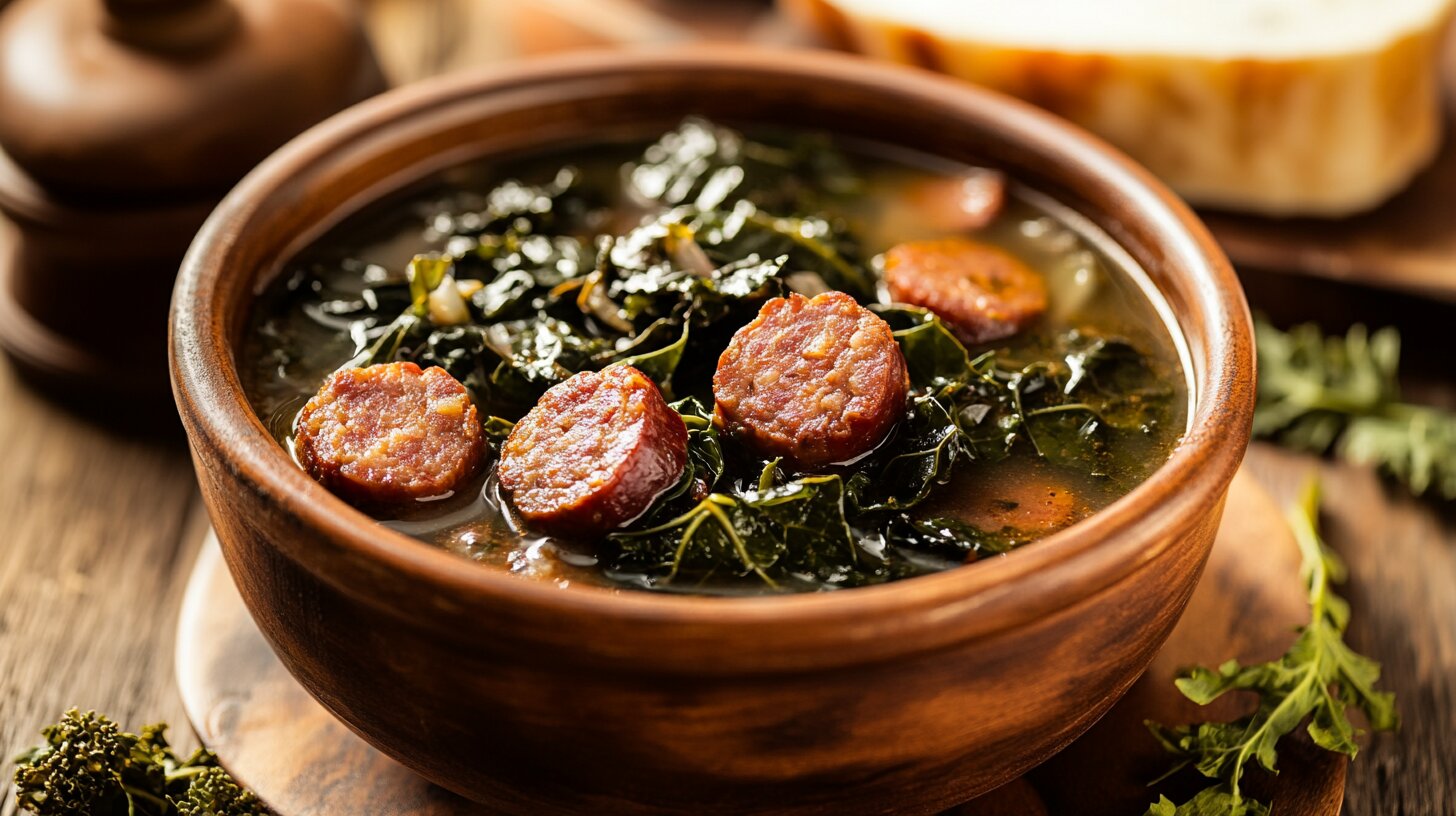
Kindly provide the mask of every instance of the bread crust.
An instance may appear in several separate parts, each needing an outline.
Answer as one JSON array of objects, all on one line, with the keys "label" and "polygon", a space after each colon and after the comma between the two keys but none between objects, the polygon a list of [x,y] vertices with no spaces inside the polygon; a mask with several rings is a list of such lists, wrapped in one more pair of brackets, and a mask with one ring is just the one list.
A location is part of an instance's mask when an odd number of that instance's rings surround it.
[{"label": "bread crust", "polygon": [[1434,157],[1443,135],[1439,55],[1452,15],[1451,3],[1442,4],[1426,26],[1398,33],[1377,48],[1349,52],[1263,58],[1179,54],[1098,52],[1092,41],[1083,52],[1047,50],[955,37],[848,12],[831,0],[781,0],[788,11],[837,46],[886,60],[923,66],[1025,99],[1078,123],[1123,149],[1195,204],[1278,216],[1344,216],[1374,208],[1405,187]]}]

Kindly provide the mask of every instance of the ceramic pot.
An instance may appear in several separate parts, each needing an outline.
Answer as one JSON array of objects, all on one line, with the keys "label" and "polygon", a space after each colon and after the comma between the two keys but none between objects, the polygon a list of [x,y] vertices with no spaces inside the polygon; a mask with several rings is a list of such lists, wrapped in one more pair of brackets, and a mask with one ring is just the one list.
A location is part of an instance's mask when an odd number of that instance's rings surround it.
[{"label": "ceramic pot", "polygon": [[[690,51],[599,54],[552,59],[405,88],[353,108],[296,139],[250,175],[215,212],[188,253],[173,301],[173,384],[205,498],[231,571],[256,621],[290,671],[322,704],[371,743],[431,780],[504,812],[929,813],[969,799],[1026,771],[1076,738],[1125,692],[1164,642],[1196,584],[1217,528],[1225,492],[1247,445],[1254,399],[1253,335],[1243,295],[1228,263],[1193,214],[1147,173],[1093,137],[1021,103],[927,74],[834,54],[698,47]],[[325,491],[295,466],[247,405],[234,359],[256,293],[300,247],[359,208],[462,161],[537,151],[618,132],[654,135],[690,112],[724,121],[822,129],[1004,169],[1011,177],[1066,204],[1107,232],[1148,274],[1170,308],[1191,360],[1192,408],[1185,440],[1154,476],[1100,513],[1005,557],[887,585],[822,594],[738,599],[668,596],[580,587],[566,591],[482,567],[380,526]]]}]

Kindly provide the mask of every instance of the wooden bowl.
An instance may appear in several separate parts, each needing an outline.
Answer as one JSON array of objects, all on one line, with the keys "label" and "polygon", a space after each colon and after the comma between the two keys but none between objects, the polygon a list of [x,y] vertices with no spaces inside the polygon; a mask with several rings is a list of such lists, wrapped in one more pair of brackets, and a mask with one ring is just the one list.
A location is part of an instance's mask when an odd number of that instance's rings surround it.
[{"label": "wooden bowl", "polygon": [[[190,249],[173,299],[171,372],[205,500],[240,594],[285,665],[324,706],[372,744],[435,782],[505,812],[927,813],[970,799],[1042,762],[1089,727],[1129,688],[1164,642],[1194,588],[1214,538],[1227,488],[1246,448],[1254,398],[1251,326],[1241,290],[1224,257],[1189,210],[1130,160],[1065,123],[1017,102],[929,75],[840,55],[694,46],[692,51],[577,55],[407,87],[356,107],[307,132],[266,161],[224,200]],[[1099,514],[1009,556],[898,583],[835,593],[743,599],[685,597],[550,586],[494,571],[384,528],[332,496],[297,468],[246,404],[234,358],[255,294],[301,246],[361,207],[460,161],[540,149],[626,128],[648,136],[692,112],[722,120],[819,128],[1007,169],[1013,177],[1069,205],[1106,231],[1145,268],[1170,305],[1191,354],[1194,403],[1187,438],[1155,476]]]}]

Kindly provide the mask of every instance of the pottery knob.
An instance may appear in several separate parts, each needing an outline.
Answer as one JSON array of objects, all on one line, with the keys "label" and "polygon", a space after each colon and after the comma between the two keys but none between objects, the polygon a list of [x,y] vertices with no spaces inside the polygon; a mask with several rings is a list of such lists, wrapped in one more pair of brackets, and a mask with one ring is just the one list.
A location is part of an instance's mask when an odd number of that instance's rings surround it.
[{"label": "pottery knob", "polygon": [[352,5],[344,0],[18,0],[0,19],[0,147],[27,173],[50,191],[91,203],[99,196],[125,199],[224,192],[254,164],[287,139],[332,112],[379,89],[383,84]]},{"label": "pottery knob", "polygon": [[166,318],[173,279],[187,245],[219,198],[258,162],[298,132],[385,87],[354,0],[16,0],[0,14],[0,213],[9,224],[0,223],[0,345],[28,379],[80,407],[100,408],[104,420],[160,417],[170,421],[165,352]]}]

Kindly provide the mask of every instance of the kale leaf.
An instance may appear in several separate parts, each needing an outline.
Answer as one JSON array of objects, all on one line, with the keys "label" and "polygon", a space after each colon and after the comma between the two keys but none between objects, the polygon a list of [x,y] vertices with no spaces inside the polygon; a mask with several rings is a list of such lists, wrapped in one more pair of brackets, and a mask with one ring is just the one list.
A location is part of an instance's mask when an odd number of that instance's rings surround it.
[{"label": "kale leaf", "polygon": [[926,499],[935,487],[948,483],[952,475],[952,466],[965,452],[962,433],[944,401],[929,395],[913,398],[909,412],[896,431],[896,436],[885,445],[883,460],[869,463],[850,478],[851,499],[857,513],[908,509]]},{"label": "kale leaf", "polygon": [[810,212],[822,209],[825,197],[850,195],[861,189],[862,181],[837,149],[823,137],[801,135],[781,145],[746,139],[740,132],[691,116],[646,149],[641,158],[626,168],[630,188],[642,202],[653,202],[670,207],[689,205],[702,210],[714,210],[733,200],[743,200],[777,212]]},{"label": "kale leaf", "polygon": [[771,588],[777,588],[783,577],[798,574],[832,585],[849,579],[861,554],[845,516],[844,487],[839,475],[809,477],[760,489],[708,494],[685,513],[648,527],[610,534],[608,541],[614,552],[613,564],[661,576],[661,584],[668,585],[680,577],[705,581],[722,569],[738,576],[755,575]]},{"label": "kale leaf", "polygon": [[902,514],[891,520],[886,527],[885,542],[887,546],[917,553],[929,553],[951,560],[969,562],[986,556],[1003,554],[1026,542],[1009,535],[1005,531],[987,532],[952,518],[916,518],[907,514]]}]

